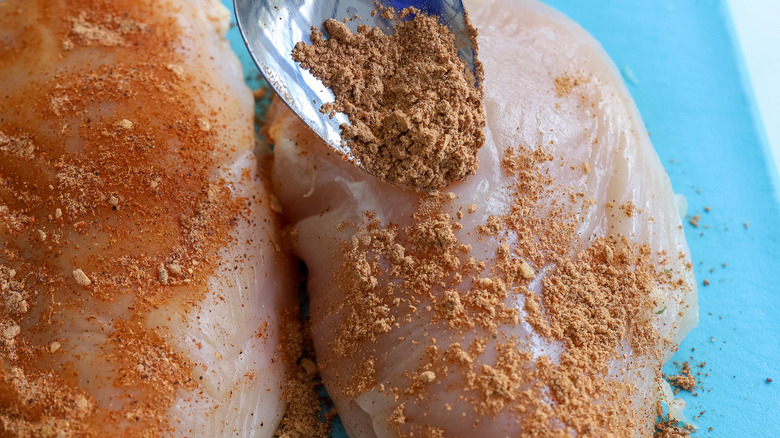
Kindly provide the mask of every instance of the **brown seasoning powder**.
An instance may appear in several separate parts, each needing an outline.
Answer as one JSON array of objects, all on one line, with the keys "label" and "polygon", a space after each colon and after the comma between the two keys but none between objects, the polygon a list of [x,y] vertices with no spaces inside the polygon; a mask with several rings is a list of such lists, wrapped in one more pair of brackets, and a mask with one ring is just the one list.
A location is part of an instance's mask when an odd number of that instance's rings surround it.
[{"label": "brown seasoning powder", "polygon": [[[422,191],[438,189],[475,173],[477,166],[477,152],[484,143],[485,114],[482,104],[483,69],[475,57],[478,87],[463,61],[458,57],[454,34],[435,18],[411,8],[401,12],[401,18],[414,13],[414,18],[397,24],[392,35],[386,35],[379,29],[362,24],[354,34],[341,22],[329,18],[323,25],[331,37],[326,40],[318,29],[313,28],[311,36],[312,44],[298,43],[293,52],[293,58],[331,89],[336,97],[334,103],[323,105],[322,112],[344,112],[352,124],[342,124],[342,134],[353,155],[368,172],[387,182]],[[466,18],[475,50],[477,32]]]},{"label": "brown seasoning powder", "polygon": [[[681,282],[658,267],[664,256],[620,236],[599,237],[572,257],[571,248],[577,240],[577,209],[550,195],[560,191],[546,175],[542,165],[553,158],[541,149],[518,148],[507,151],[503,161],[504,171],[514,177],[514,201],[507,214],[487,218],[478,231],[497,240],[495,257],[475,259],[470,246],[459,243],[454,232],[462,227],[456,219],[439,211],[455,197],[436,192],[423,196],[408,225],[383,224],[368,210],[360,224],[340,224],[339,229],[354,228],[353,238],[340,243],[343,268],[333,275],[334,286],[342,289],[344,299],[330,311],[344,315],[331,343],[333,355],[321,360],[321,367],[338,367],[330,388],[352,398],[371,390],[387,394],[398,403],[387,424],[402,436],[426,436],[428,426],[406,422],[411,408],[421,416],[433,394],[426,389],[443,378],[471,410],[476,418],[512,412],[527,437],[611,436],[631,436],[648,413],[643,411],[654,402],[647,399],[636,406],[631,400],[637,390],[629,376],[643,366],[660,370],[663,349],[670,345],[651,325],[653,316],[652,288]],[[440,339],[428,339],[418,368],[407,370],[408,381],[381,381],[379,375],[386,359],[375,344],[396,331],[405,334],[404,323],[426,327],[448,326],[439,334],[461,340],[466,333],[477,336],[467,345]],[[534,358],[527,350],[527,340],[502,336],[502,329],[523,323],[520,311],[508,302],[524,295],[526,320],[541,336],[562,342],[566,349],[555,362],[545,355]],[[627,347],[645,362],[627,362],[620,379],[608,372],[610,364],[624,356]],[[540,294],[528,290],[539,266],[554,266],[544,277]],[[490,347],[496,357],[489,361],[483,354]]]}]

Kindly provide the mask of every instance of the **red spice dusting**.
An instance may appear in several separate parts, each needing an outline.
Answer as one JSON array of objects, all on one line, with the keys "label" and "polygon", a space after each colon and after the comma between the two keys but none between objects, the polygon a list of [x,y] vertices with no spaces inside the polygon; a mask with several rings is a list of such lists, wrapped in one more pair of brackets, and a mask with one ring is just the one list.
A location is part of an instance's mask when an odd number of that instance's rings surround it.
[{"label": "red spice dusting", "polygon": [[[236,197],[230,184],[219,176],[220,166],[237,151],[223,145],[238,138],[251,148],[251,125],[245,124],[247,135],[220,122],[226,117],[207,105],[216,97],[226,115],[235,104],[217,85],[198,80],[190,57],[178,48],[201,37],[186,33],[173,11],[149,2],[75,0],[67,2],[7,0],[0,3],[0,33],[16,35],[0,44],[0,92],[0,299],[0,331],[0,430],[15,436],[166,435],[173,426],[168,411],[182,391],[194,390],[193,364],[176,351],[164,331],[144,327],[147,316],[166,305],[185,311],[200,303],[220,263],[218,251],[236,242],[231,233],[240,221],[248,221],[249,200]],[[111,409],[93,399],[79,380],[79,371],[67,358],[89,358],[110,377],[99,387],[114,392]],[[69,330],[85,333],[77,340]]]}]

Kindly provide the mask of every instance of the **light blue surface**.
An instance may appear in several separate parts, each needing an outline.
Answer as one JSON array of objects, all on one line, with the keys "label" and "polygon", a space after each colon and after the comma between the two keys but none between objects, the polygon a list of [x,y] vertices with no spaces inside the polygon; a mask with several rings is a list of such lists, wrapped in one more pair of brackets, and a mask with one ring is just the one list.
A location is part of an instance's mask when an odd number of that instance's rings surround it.
[{"label": "light blue surface", "polygon": [[[681,393],[688,403],[687,414],[699,428],[698,437],[780,437],[780,206],[777,175],[766,142],[743,67],[742,56],[736,46],[728,12],[722,0],[659,0],[647,1],[605,0],[583,2],[579,0],[546,0],[590,31],[602,44],[629,81],[628,86],[640,110],[652,140],[672,180],[675,191],[688,197],[690,215],[702,215],[698,228],[684,222],[699,284],[701,324],[687,337],[673,361],[707,362],[700,372],[701,386],[696,397]],[[234,29],[230,37],[255,85],[258,76]],[[671,363],[664,369],[668,373],[677,373]],[[706,278],[711,285],[701,285]]]},{"label": "light blue surface", "polygon": [[776,166],[780,171],[780,83],[777,79],[780,71],[780,27],[776,26],[780,19],[780,3],[776,0],[727,0],[750,78],[752,82],[761,116],[764,122],[770,148],[773,152]]}]

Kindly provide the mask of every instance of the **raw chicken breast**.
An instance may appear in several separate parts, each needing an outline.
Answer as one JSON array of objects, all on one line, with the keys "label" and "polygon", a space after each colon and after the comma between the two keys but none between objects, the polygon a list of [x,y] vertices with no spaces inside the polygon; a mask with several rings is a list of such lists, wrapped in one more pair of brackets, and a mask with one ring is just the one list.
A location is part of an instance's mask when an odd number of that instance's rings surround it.
[{"label": "raw chicken breast", "polygon": [[419,194],[388,185],[356,169],[326,148],[290,111],[277,102],[269,115],[267,133],[275,144],[275,189],[293,226],[294,246],[308,268],[313,338],[323,380],[351,437],[427,436],[492,437],[517,436],[651,436],[658,400],[676,406],[659,370],[697,320],[696,289],[675,196],[638,113],[618,73],[597,42],[564,16],[531,0],[467,1],[467,6],[480,33],[480,56],[485,68],[486,145],[480,150],[478,174],[442,193]]},{"label": "raw chicken breast", "polygon": [[243,81],[241,66],[224,38],[229,22],[229,12],[215,0],[176,1],[6,0],[0,6],[0,269],[0,436],[272,436],[284,412],[283,392],[288,362],[283,345],[282,322],[288,313],[297,319],[294,270],[280,243],[276,216],[254,153],[253,96]]}]

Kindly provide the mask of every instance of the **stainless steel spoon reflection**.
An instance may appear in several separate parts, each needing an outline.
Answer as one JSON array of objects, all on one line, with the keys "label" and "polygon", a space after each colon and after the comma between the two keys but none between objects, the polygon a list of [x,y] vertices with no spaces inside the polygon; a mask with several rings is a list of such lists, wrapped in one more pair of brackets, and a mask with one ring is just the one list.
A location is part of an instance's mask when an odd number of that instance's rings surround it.
[{"label": "stainless steel spoon reflection", "polygon": [[[358,25],[365,24],[378,27],[388,34],[392,32],[392,23],[377,14],[372,18],[371,13],[377,6],[377,0],[234,0],[234,8],[240,33],[256,65],[269,84],[281,98],[313,131],[335,150],[362,168],[361,164],[341,139],[340,124],[348,122],[347,116],[338,112],[334,118],[320,112],[321,105],[334,101],[333,93],[317,79],[292,59],[293,47],[300,41],[310,42],[311,26],[318,27],[327,35],[322,25],[327,18],[340,19],[356,16],[360,17],[346,24],[355,32]],[[474,49],[466,25],[462,0],[390,0],[383,2],[384,6],[392,6],[398,10],[413,6],[431,15],[437,15],[455,34],[460,56],[475,76]]]}]

